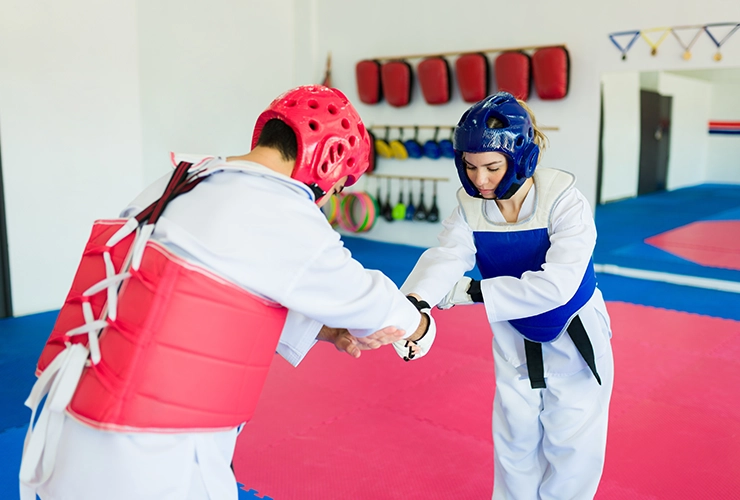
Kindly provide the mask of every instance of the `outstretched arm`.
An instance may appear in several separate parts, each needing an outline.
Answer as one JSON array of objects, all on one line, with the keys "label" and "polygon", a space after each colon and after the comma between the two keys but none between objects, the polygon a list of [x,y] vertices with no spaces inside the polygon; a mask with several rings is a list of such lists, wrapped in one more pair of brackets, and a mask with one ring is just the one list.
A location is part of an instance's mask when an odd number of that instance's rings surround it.
[{"label": "outstretched arm", "polygon": [[352,335],[346,329],[323,326],[316,339],[333,343],[339,352],[345,352],[355,358],[360,358],[362,350],[372,350],[391,343],[401,340],[405,334],[405,331],[392,326],[384,328],[368,336],[359,338]]}]

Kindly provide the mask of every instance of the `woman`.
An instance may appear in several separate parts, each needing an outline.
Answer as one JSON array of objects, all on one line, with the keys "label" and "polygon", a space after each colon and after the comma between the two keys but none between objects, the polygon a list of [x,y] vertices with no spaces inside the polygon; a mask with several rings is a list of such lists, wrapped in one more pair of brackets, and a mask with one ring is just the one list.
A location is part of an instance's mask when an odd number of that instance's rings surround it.
[{"label": "woman", "polygon": [[[454,134],[455,162],[462,186],[458,193],[459,205],[445,222],[439,237],[440,245],[424,252],[401,290],[442,309],[461,304],[483,302],[494,337],[493,347],[496,382],[493,416],[494,465],[494,499],[570,499],[593,498],[601,476],[605,453],[609,404],[614,376],[608,313],[596,282],[591,258],[597,234],[590,205],[574,186],[575,176],[559,169],[537,168],[546,140],[527,105],[502,91],[475,104],[462,115]],[[479,281],[462,276],[477,264],[483,279]]]}]

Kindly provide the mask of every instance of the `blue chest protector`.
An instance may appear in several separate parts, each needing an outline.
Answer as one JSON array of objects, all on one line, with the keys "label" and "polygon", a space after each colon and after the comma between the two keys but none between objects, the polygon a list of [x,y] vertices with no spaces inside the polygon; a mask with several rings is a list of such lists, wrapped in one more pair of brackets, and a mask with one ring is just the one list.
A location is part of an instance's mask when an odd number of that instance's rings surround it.
[{"label": "blue chest protector", "polygon": [[[535,211],[527,220],[512,224],[498,224],[486,219],[483,209],[484,200],[470,197],[461,190],[458,195],[468,223],[472,229],[477,250],[476,261],[483,278],[506,276],[521,278],[526,271],[541,271],[550,245],[549,234],[552,209],[566,191],[573,185],[574,177],[567,172],[542,168],[535,172],[534,179],[536,191]],[[509,321],[525,339],[538,343],[554,341],[565,330],[571,320],[593,295],[596,287],[596,279],[592,261],[590,261],[578,289],[568,302],[554,309],[534,316]]]}]

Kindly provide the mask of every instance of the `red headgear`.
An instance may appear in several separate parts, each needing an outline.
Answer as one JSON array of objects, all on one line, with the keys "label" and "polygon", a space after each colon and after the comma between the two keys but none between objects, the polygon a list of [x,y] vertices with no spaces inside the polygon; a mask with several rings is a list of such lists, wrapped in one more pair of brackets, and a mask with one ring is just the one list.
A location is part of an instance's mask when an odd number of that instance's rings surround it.
[{"label": "red headgear", "polygon": [[292,128],[297,138],[297,157],[291,177],[312,187],[317,186],[324,193],[328,192],[341,177],[348,176],[346,185],[353,185],[369,166],[369,156],[371,149],[370,139],[358,113],[343,93],[336,89],[318,85],[308,85],[290,90],[276,98],[258,118],[253,134],[252,149],[256,145],[264,125],[271,119],[280,119]]}]

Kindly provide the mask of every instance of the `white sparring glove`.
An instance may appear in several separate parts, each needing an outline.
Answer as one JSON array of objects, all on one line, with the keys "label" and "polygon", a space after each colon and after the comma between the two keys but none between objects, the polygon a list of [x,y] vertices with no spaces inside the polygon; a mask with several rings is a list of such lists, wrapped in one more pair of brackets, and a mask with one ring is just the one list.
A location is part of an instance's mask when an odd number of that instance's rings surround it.
[{"label": "white sparring glove", "polygon": [[428,318],[428,325],[426,330],[420,339],[413,341],[408,341],[404,339],[393,342],[393,346],[399,356],[406,361],[421,358],[429,352],[436,336],[436,324],[430,313],[431,308],[427,302],[423,301],[418,301],[415,297],[408,296],[407,298],[415,305],[420,312]]},{"label": "white sparring glove", "polygon": [[448,309],[456,305],[468,305],[483,302],[483,299],[479,280],[474,280],[468,277],[462,277],[447,294],[437,306],[440,309]]}]

